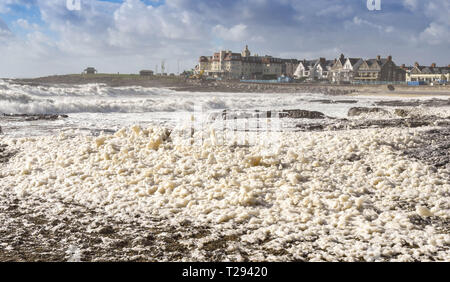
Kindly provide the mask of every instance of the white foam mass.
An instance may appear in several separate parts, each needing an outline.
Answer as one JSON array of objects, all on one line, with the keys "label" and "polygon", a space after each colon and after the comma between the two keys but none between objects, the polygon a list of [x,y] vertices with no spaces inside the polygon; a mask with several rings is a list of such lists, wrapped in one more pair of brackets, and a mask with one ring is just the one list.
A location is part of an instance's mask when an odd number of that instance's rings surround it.
[{"label": "white foam mass", "polygon": [[[428,225],[426,229],[417,226],[409,219],[417,216],[432,217],[435,222],[447,222],[450,212],[449,197],[450,187],[449,170],[436,170],[423,163],[409,159],[388,145],[395,143],[398,148],[421,142],[417,135],[418,129],[373,129],[312,133],[284,132],[275,150],[262,145],[248,146],[228,146],[214,145],[212,133],[201,146],[190,146],[169,135],[169,130],[161,127],[134,127],[119,130],[114,134],[95,137],[81,134],[19,138],[3,137],[2,141],[18,152],[8,163],[1,166],[0,189],[11,189],[23,200],[35,196],[81,204],[94,209],[102,209],[109,215],[126,221],[135,219],[138,213],[142,221],[153,216],[166,217],[175,222],[189,220],[215,226],[217,234],[246,230],[240,240],[250,243],[257,243],[266,238],[272,238],[265,245],[275,250],[282,249],[296,257],[308,251],[310,260],[379,260],[384,256],[396,255],[392,260],[408,261],[429,259],[449,261],[450,235],[435,225]],[[315,248],[325,249],[336,256],[320,257]],[[259,259],[261,254],[249,254],[250,259]],[[354,153],[362,157],[357,160],[349,160]],[[310,237],[316,238],[313,244],[307,242]],[[289,242],[301,242],[296,245],[285,245]],[[419,247],[410,248],[413,243]]]}]

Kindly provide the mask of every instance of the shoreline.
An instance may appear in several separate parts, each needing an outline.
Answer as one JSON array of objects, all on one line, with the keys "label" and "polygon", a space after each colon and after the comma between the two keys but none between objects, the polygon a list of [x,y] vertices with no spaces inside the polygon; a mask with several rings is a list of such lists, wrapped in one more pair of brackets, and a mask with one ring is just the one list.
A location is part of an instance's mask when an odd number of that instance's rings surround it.
[{"label": "shoreline", "polygon": [[395,85],[393,91],[389,90],[387,85],[341,85],[314,83],[288,83],[276,84],[244,83],[237,81],[218,81],[192,80],[174,76],[175,77],[142,77],[138,75],[108,75],[98,74],[96,75],[67,75],[53,76],[29,79],[12,79],[11,83],[33,86],[40,86],[65,85],[69,86],[94,83],[101,83],[111,87],[125,87],[136,86],[145,87],[168,88],[176,91],[197,92],[230,92],[253,93],[317,93],[333,95],[366,96],[409,97],[450,96],[450,86],[417,86]]}]

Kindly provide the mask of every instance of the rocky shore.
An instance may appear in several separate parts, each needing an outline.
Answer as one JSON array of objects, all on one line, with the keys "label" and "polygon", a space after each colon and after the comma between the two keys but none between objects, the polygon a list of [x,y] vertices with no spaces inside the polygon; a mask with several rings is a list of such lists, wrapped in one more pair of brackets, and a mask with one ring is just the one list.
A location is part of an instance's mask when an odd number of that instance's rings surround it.
[{"label": "rocky shore", "polygon": [[[370,128],[414,128],[430,126],[435,126],[450,127],[450,116],[445,117],[441,117],[433,115],[420,115],[414,114],[414,111],[400,108],[395,109],[391,112],[387,109],[376,107],[372,107],[368,108],[364,107],[354,107],[349,110],[348,117],[352,117],[359,116],[363,114],[381,114],[379,118],[359,119],[351,119],[347,118],[339,119],[323,119],[323,115],[318,114],[315,112],[311,112],[311,117],[316,116],[321,120],[316,122],[304,123],[298,123],[296,126],[299,131],[321,131],[350,130]],[[303,115],[307,115],[307,113],[303,113]]]},{"label": "rocky shore", "polygon": [[439,129],[435,129],[423,132],[421,135],[421,137],[424,142],[417,146],[413,146],[405,150],[404,154],[412,158],[416,159],[433,166],[437,169],[440,168],[446,169],[450,172],[450,123],[448,123],[447,126]]},{"label": "rocky shore", "polygon": [[[7,190],[3,189],[0,192],[0,252],[0,262],[10,261],[21,262],[50,261],[48,262],[65,261],[73,262],[80,261],[177,261],[183,259],[196,260],[189,247],[178,243],[183,239],[194,238],[198,240],[210,236],[209,226],[196,226],[190,222],[180,225],[171,224],[167,218],[154,218],[152,222],[130,221],[122,221],[111,217],[100,210],[95,210],[75,203],[59,202],[64,211],[56,216],[48,213],[50,207],[56,203],[45,198],[28,198],[26,202]],[[219,261],[222,257],[224,250],[215,246],[225,245],[226,238],[221,245],[216,239],[210,238],[210,247],[204,247],[212,261]]]},{"label": "rocky shore", "polygon": [[8,162],[10,158],[14,156],[15,152],[8,149],[8,146],[4,144],[0,144],[0,164]]},{"label": "rocky shore", "polygon": [[[10,114],[3,114],[0,118],[1,121],[40,121],[44,120],[49,121],[53,121],[64,118],[68,118],[68,115],[62,114]],[[1,129],[0,132],[1,134]]]},{"label": "rocky shore", "polygon": [[358,92],[357,87],[349,86],[335,86],[315,84],[274,84],[252,83],[229,82],[223,81],[200,81],[192,80],[187,82],[187,86],[173,88],[178,91],[201,92],[210,92],[257,93],[317,93],[329,95],[346,95]]}]

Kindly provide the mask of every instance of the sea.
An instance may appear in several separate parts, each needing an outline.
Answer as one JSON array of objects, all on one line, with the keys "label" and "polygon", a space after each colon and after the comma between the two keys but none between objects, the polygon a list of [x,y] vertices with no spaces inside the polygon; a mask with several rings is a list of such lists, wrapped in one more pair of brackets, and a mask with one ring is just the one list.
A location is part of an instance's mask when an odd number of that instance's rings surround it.
[{"label": "sea", "polygon": [[[52,120],[22,121],[24,119],[13,119],[0,117],[0,125],[4,134],[13,137],[36,136],[57,134],[66,131],[79,131],[97,134],[112,132],[124,127],[128,127],[136,124],[142,126],[155,125],[173,128],[192,120],[194,115],[205,120],[226,110],[230,113],[235,112],[253,113],[269,111],[279,111],[297,109],[322,112],[327,116],[333,118],[345,118],[349,109],[353,107],[372,107],[381,97],[359,96],[335,96],[313,93],[228,93],[206,92],[186,92],[165,88],[146,88],[138,86],[112,87],[102,84],[64,85],[25,85],[15,84],[9,79],[0,80],[0,114],[63,114],[69,117]],[[286,124],[286,128],[292,125]]]}]

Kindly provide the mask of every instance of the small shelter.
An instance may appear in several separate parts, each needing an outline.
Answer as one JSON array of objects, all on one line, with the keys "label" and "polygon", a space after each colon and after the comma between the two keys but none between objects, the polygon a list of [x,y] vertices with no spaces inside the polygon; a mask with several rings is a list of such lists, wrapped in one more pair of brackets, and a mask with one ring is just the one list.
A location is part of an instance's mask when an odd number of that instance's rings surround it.
[{"label": "small shelter", "polygon": [[153,76],[154,72],[151,70],[141,70],[140,73],[141,76]]},{"label": "small shelter", "polygon": [[83,72],[83,74],[96,74],[97,72],[97,70],[93,67],[87,67]]}]

